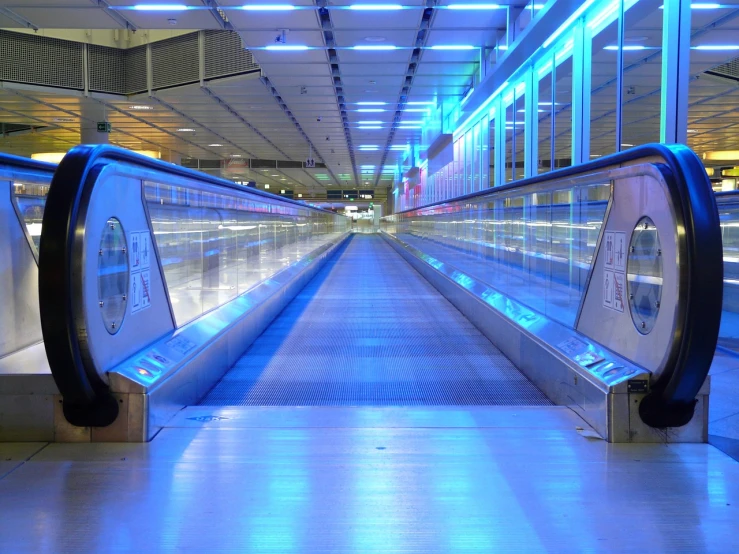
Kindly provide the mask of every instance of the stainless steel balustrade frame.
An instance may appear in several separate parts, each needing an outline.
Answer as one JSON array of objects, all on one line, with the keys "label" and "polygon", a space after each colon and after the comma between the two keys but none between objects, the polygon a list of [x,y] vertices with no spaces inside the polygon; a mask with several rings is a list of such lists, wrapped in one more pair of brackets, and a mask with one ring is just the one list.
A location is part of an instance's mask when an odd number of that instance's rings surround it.
[{"label": "stainless steel balustrade frame", "polygon": [[[208,202],[244,203],[239,213],[247,213],[246,202],[263,206],[265,217],[296,217],[309,215],[346,222],[342,216],[268,194],[259,193],[210,176],[114,148],[82,146],[72,150],[61,163],[49,192],[41,240],[41,319],[51,369],[64,401],[55,410],[55,441],[116,441],[139,442],[151,439],[173,414],[185,406],[197,402],[223,375],[251,343],[315,273],[349,233],[335,233],[301,257],[235,297],[217,303],[189,323],[176,322],[172,298],[153,226],[146,191],[149,182],[168,190],[192,190],[198,196],[176,201],[174,205],[191,206],[190,201],[200,201],[193,214],[209,206]],[[114,218],[125,233],[127,284],[122,320],[112,329],[107,326],[100,297],[101,234]],[[149,267],[134,272],[133,236],[150,237],[151,255]],[[150,305],[135,311],[132,278],[145,283]],[[215,246],[202,242],[202,248],[217,248],[232,235],[226,233]],[[43,278],[55,271],[64,278],[46,282]]]},{"label": "stainless steel balustrade frame", "polygon": [[34,185],[49,185],[56,165],[50,164],[0,153],[0,303],[3,307],[0,311],[0,441],[44,441],[53,438],[53,402],[58,391],[53,381],[42,342],[39,310],[37,253],[33,241],[17,204],[13,189],[15,183]]},{"label": "stainless steel balustrade frame", "polygon": [[[536,384],[557,404],[570,406],[610,442],[704,442],[707,438],[709,380],[706,376],[712,360],[720,319],[722,282],[721,243],[717,209],[707,176],[696,156],[685,147],[646,146],[586,164],[476,194],[385,217],[383,234],[395,249],[453,303]],[[418,249],[424,247],[415,240],[413,246],[396,235],[402,220],[427,217],[453,206],[462,214],[479,203],[580,186],[608,183],[611,191],[574,325],[559,323],[495,288],[495,282],[483,282],[454,266],[453,258],[435,259]],[[603,306],[603,291],[605,272],[604,234],[614,232],[626,232],[627,245],[638,221],[645,215],[653,220],[660,238],[663,274],[661,304],[653,329],[646,334],[638,330],[628,303],[621,312]],[[577,353],[596,351],[604,361],[588,366],[578,363]],[[623,376],[616,372],[617,381],[605,378],[615,368],[621,368]],[[632,275],[624,268],[624,279]],[[580,345],[573,351],[568,344]]]}]

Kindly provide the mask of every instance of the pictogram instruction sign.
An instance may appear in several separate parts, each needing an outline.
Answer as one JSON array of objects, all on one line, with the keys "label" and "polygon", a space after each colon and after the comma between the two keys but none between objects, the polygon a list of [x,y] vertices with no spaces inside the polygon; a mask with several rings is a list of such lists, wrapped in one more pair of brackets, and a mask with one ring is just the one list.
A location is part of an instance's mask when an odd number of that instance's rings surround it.
[{"label": "pictogram instruction sign", "polygon": [[130,233],[129,254],[129,258],[130,274],[129,278],[130,288],[131,310],[134,313],[149,307],[151,303],[150,268],[151,244],[150,235],[149,231]]},{"label": "pictogram instruction sign", "polygon": [[626,233],[622,232],[607,231],[604,236],[605,252],[605,259],[602,288],[603,294],[603,306],[620,312],[624,312],[624,297],[626,293],[625,286],[625,274],[627,254],[626,237]]}]

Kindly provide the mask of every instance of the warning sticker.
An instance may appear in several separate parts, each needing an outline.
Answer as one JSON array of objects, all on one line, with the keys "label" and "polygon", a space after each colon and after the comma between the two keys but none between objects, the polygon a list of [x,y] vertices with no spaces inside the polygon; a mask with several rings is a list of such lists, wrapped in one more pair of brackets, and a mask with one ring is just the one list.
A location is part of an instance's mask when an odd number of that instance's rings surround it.
[{"label": "warning sticker", "polygon": [[622,232],[613,232],[614,244],[614,269],[618,272],[625,272],[626,252],[626,234]]},{"label": "warning sticker", "polygon": [[614,280],[613,287],[613,291],[614,295],[612,308],[623,313],[624,309],[624,304],[625,284],[624,273],[614,272],[613,274]]},{"label": "warning sticker", "polygon": [[132,314],[147,308],[151,305],[150,280],[150,266],[151,246],[150,233],[146,231],[131,233],[129,241],[130,288],[131,308]]},{"label": "warning sticker", "polygon": [[624,312],[625,278],[625,274],[627,254],[626,239],[626,233],[622,232],[607,231],[604,238],[605,244],[605,259],[603,275],[603,306],[620,312]]},{"label": "warning sticker", "polygon": [[132,313],[135,313],[150,306],[151,302],[150,289],[150,270],[137,272],[131,275],[131,295],[132,302],[131,309]]},{"label": "warning sticker", "polygon": [[132,273],[141,270],[150,269],[150,254],[151,250],[150,235],[148,231],[142,232],[131,233],[130,238],[130,246],[129,250],[130,256],[130,265]]},{"label": "warning sticker", "polygon": [[612,271],[604,270],[603,275],[603,305],[608,308],[613,308],[614,296],[614,272]]}]

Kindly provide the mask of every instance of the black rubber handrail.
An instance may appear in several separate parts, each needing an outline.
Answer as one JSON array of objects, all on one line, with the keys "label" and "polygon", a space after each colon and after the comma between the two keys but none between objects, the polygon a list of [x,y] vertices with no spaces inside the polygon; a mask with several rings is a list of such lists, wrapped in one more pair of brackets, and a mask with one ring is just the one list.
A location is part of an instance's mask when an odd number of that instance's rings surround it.
[{"label": "black rubber handrail", "polygon": [[640,417],[650,426],[661,428],[684,425],[691,419],[697,402],[696,397],[705,380],[711,365],[718,339],[723,297],[723,263],[722,240],[716,196],[701,161],[692,150],[682,145],[648,144],[601,158],[581,165],[573,166],[501,186],[399,212],[393,215],[409,214],[438,206],[478,199],[487,196],[493,197],[530,186],[595,172],[644,159],[662,158],[658,163],[667,185],[676,214],[679,240],[686,242],[687,259],[680,261],[682,317],[678,317],[677,340],[681,341],[677,354],[656,382],[652,383],[651,391],[640,404]]},{"label": "black rubber handrail", "polygon": [[83,253],[75,250],[75,231],[84,220],[90,198],[103,163],[123,163],[154,170],[235,191],[241,194],[334,215],[335,213],[258,190],[237,185],[229,181],[107,145],[90,146],[82,145],[71,149],[57,167],[46,201],[39,248],[39,288],[41,324],[45,347],[53,377],[63,398],[63,408],[66,419],[75,426],[104,426],[114,422],[118,412],[118,406],[108,387],[98,374],[91,360],[86,359],[86,350],[81,347],[77,323],[82,321],[82,314],[77,312],[72,298],[80,294],[79,260],[74,259]]},{"label": "black rubber handrail", "polygon": [[0,153],[0,167],[5,167],[16,168],[22,170],[31,170],[48,173],[51,178],[57,167],[55,164],[8,154]]}]

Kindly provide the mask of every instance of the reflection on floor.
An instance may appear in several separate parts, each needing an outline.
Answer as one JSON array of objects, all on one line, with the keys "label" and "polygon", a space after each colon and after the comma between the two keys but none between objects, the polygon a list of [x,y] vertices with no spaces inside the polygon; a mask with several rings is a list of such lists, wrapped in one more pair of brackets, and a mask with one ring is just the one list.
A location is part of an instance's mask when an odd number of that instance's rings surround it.
[{"label": "reflection on floor", "polygon": [[562,407],[417,408],[271,407],[212,408],[188,407],[149,444],[51,444],[39,451],[40,445],[1,445],[0,532],[3,553],[122,552],[418,552],[739,552],[739,464],[709,445],[613,445],[585,437],[578,428],[586,427],[574,413]]}]

